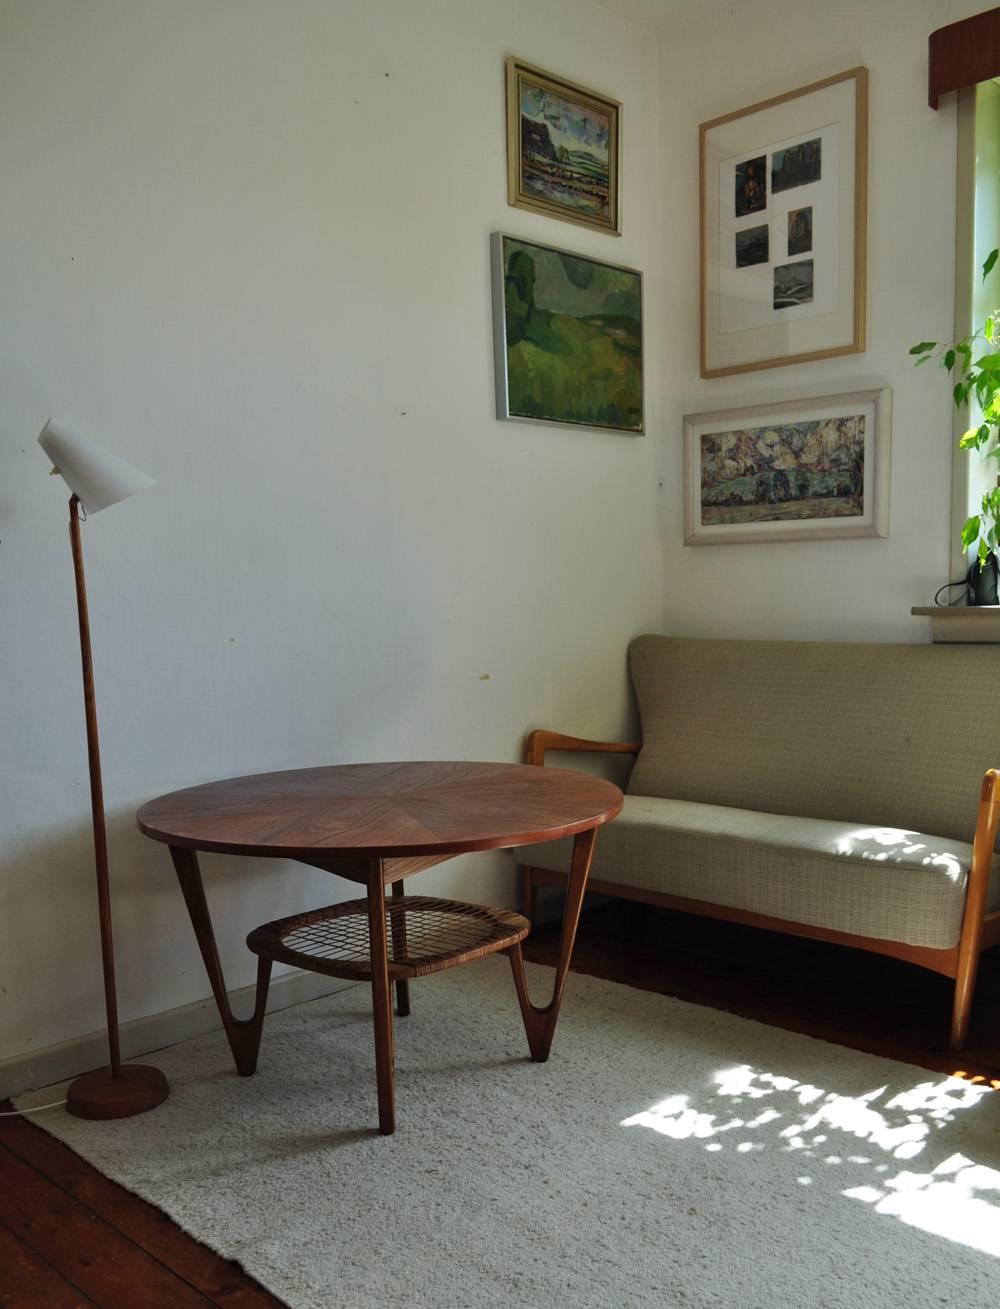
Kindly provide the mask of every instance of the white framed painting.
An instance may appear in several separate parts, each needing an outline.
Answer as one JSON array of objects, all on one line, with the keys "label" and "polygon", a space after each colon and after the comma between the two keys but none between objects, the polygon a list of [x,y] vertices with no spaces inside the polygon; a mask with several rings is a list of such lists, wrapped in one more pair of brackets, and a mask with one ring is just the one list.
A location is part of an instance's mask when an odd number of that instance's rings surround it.
[{"label": "white framed painting", "polygon": [[700,125],[701,217],[701,375],[709,378],[863,351],[865,347],[868,71],[859,67]]},{"label": "white framed painting", "polygon": [[889,521],[889,479],[891,424],[891,390],[886,387],[800,399],[785,399],[684,416],[685,545],[701,545],[888,536]]}]

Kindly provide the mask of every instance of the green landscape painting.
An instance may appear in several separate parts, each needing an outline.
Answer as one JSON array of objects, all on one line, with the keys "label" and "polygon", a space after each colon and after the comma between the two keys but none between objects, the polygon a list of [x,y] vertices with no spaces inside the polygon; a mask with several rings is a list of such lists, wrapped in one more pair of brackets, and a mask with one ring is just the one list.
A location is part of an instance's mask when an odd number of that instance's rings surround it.
[{"label": "green landscape painting", "polygon": [[501,235],[495,242],[497,313],[498,413],[503,417],[533,419],[642,433],[643,429],[643,378],[641,277],[640,273]]}]

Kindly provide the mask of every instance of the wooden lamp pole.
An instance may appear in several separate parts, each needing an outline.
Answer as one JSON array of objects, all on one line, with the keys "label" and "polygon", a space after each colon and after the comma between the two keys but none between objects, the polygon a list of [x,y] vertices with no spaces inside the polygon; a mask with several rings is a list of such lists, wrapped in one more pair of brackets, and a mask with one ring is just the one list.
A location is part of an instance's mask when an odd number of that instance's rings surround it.
[{"label": "wooden lamp pole", "polygon": [[152,1066],[121,1064],[105,818],[88,609],[80,529],[79,498],[75,493],[69,501],[71,550],[73,558],[79,625],[91,799],[94,849],[109,1052],[109,1066],[81,1076],[70,1085],[67,1094],[67,1111],[75,1116],[90,1119],[107,1119],[131,1116],[152,1109],[168,1096],[168,1086],[164,1073]]},{"label": "wooden lamp pole", "polygon": [[78,613],[89,768],[94,850],[109,1053],[109,1065],[74,1079],[67,1092],[67,1112],[88,1119],[115,1119],[151,1110],[168,1096],[168,1085],[162,1071],[151,1066],[121,1064],[116,992],[106,830],[87,598],[80,527],[81,503],[96,511],[150,484],[153,479],[49,422],[40,437],[40,444],[58,463],[56,469],[70,485],[69,524]]}]

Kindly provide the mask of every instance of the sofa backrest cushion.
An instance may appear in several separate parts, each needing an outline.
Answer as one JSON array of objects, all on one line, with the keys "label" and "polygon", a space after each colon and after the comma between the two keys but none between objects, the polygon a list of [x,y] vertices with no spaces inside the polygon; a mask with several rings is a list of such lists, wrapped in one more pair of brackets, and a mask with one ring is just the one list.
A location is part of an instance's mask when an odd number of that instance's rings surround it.
[{"label": "sofa backrest cushion", "polygon": [[903,645],[684,639],[648,635],[636,638],[629,649],[630,667],[641,714],[643,746],[628,784],[629,792],[771,812],[897,827],[972,841],[983,772],[1000,764],[1000,705],[998,699],[999,649],[983,645]]}]

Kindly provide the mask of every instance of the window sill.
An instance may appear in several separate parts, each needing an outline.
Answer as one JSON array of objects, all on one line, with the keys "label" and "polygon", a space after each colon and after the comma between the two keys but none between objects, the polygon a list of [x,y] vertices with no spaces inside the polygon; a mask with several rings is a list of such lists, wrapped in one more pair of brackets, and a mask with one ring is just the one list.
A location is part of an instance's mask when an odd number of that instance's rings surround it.
[{"label": "window sill", "polygon": [[935,643],[1000,643],[1000,605],[994,606],[960,606],[950,607],[928,606],[911,608],[912,615],[931,619],[931,640]]}]

